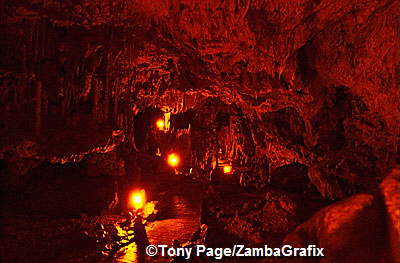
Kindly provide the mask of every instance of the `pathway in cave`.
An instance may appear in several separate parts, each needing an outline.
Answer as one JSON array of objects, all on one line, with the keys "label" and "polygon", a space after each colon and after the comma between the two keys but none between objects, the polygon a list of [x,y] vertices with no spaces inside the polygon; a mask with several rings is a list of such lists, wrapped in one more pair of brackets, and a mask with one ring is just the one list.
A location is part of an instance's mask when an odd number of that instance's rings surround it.
[{"label": "pathway in cave", "polygon": [[[173,175],[169,173],[157,171],[158,175],[148,173],[143,176],[143,184],[156,201],[160,202],[159,220],[147,223],[146,230],[150,244],[159,245],[172,245],[175,240],[182,244],[190,240],[200,225],[201,203],[203,192],[203,186],[185,177]],[[135,262],[137,259],[136,245],[131,245],[118,260],[118,262]]]},{"label": "pathway in cave", "polygon": [[[174,239],[179,241],[181,243],[190,240],[193,234],[197,229],[199,225],[200,221],[200,202],[197,202],[197,200],[193,200],[187,199],[185,195],[174,195],[173,198],[173,208],[176,212],[174,217],[160,220],[150,223],[147,229],[149,239],[151,244],[171,244]],[[193,201],[196,202],[189,203]]]}]

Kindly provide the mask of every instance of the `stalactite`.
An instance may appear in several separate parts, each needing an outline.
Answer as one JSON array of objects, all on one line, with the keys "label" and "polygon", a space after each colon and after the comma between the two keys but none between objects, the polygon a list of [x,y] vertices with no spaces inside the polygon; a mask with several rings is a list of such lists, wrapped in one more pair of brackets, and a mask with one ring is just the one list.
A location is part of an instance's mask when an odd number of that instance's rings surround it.
[{"label": "stalactite", "polygon": [[18,93],[19,85],[15,85],[13,88],[13,107],[17,109],[18,109],[19,104],[18,101]]},{"label": "stalactite", "polygon": [[116,127],[121,128],[118,118],[118,101],[120,86],[121,84],[119,83],[115,80],[113,85],[114,89],[114,94],[113,111],[113,115],[114,123],[118,126]]},{"label": "stalactite", "polygon": [[93,118],[97,123],[98,119],[98,108],[100,97],[100,92],[98,84],[97,86],[97,81],[94,79],[93,78],[92,84],[93,96],[92,113]]},{"label": "stalactite", "polygon": [[64,93],[63,101],[64,113],[63,117],[66,118],[68,123],[70,123],[71,119],[71,111],[72,113],[71,106],[73,98],[72,89],[73,91],[73,86],[72,84],[68,82],[66,87]]},{"label": "stalactite", "polygon": [[65,102],[65,94],[66,84],[65,82],[67,81],[62,81],[61,88],[61,89],[60,93],[56,96],[60,97],[61,102],[60,103],[60,109],[61,117],[63,117],[64,119],[66,110],[65,107],[66,107]]},{"label": "stalactite", "polygon": [[[28,53],[28,49],[27,45],[30,43],[27,43],[28,41],[27,37],[25,35],[27,34],[24,32],[23,44],[22,57],[22,71],[24,75],[23,82],[17,93],[21,93],[18,95],[21,95],[20,98],[22,100],[25,98],[24,93],[24,91],[29,84],[28,77],[28,67],[27,60],[28,56],[27,51]],[[22,101],[19,101],[18,110],[20,110],[21,104],[24,104],[24,102]],[[26,31],[27,29],[23,30]],[[28,29],[29,31],[29,26]]]},{"label": "stalactite", "polygon": [[0,23],[2,24],[4,23],[6,18],[5,5],[5,0],[0,0]]},{"label": "stalactite", "polygon": [[39,80],[35,80],[35,98],[36,103],[35,118],[35,135],[39,137],[40,137],[41,129],[41,116],[42,98],[42,82]]},{"label": "stalactite", "polygon": [[44,89],[43,94],[43,101],[42,99],[43,103],[42,101],[43,104],[42,109],[43,115],[48,115],[48,98],[47,93]]},{"label": "stalactite", "polygon": [[31,41],[32,42],[30,46],[31,48],[32,58],[32,62],[30,65],[30,72],[34,73],[35,71],[35,66],[37,63],[37,25],[38,24],[34,23],[32,24]]},{"label": "stalactite", "polygon": [[105,80],[105,88],[104,107],[104,121],[107,122],[109,118],[110,97],[111,90],[110,83],[110,76],[109,76],[111,73],[110,69],[111,53],[110,51],[107,51],[107,53],[105,56],[106,61]]}]

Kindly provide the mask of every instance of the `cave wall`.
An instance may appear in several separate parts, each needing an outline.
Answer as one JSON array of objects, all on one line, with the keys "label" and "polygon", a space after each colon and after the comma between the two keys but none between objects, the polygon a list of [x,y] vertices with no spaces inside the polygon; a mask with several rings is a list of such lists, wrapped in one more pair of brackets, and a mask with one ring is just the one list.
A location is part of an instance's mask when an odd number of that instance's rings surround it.
[{"label": "cave wall", "polygon": [[[399,101],[400,69],[399,1],[302,0],[294,1],[175,1],[164,2],[134,1],[10,1],[2,0],[1,4],[0,77],[1,144],[3,157],[25,138],[39,143],[41,158],[46,159],[84,152],[106,145],[114,130],[123,130],[125,143],[134,148],[134,116],[148,107],[181,114],[190,109],[196,111],[191,137],[194,160],[206,177],[219,146],[225,158],[231,159],[244,170],[237,175],[243,184],[261,186],[269,183],[275,170],[282,166],[297,163],[308,166],[308,178],[324,197],[335,199],[373,187],[399,158],[400,105]],[[218,128],[217,113],[229,113],[229,122]]]}]

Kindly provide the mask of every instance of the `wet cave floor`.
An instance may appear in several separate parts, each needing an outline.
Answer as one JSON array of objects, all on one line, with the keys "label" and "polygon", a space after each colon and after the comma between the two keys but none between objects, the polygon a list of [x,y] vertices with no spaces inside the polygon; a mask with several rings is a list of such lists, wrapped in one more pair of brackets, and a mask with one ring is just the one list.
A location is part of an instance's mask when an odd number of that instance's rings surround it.
[{"label": "wet cave floor", "polygon": [[[124,221],[124,217],[117,213],[113,213],[105,209],[98,216],[83,214],[76,217],[66,217],[42,215],[25,210],[26,205],[24,201],[15,202],[8,200],[1,212],[2,237],[0,246],[2,258],[0,262],[135,262],[137,254],[136,248],[130,245],[111,258],[103,255],[99,246],[94,238],[84,234],[95,226],[116,224]],[[146,231],[150,244],[162,244],[171,245],[175,239],[181,244],[189,241],[200,225],[201,207],[201,201],[204,194],[205,186],[185,177],[181,177],[167,173],[152,173],[143,174],[141,186],[145,185],[147,192],[156,193],[162,197],[163,208],[162,216],[158,216],[156,221],[146,223]],[[30,204],[44,201],[29,200]]]},{"label": "wet cave floor", "polygon": [[[101,252],[93,239],[85,235],[86,228],[90,225],[101,225],[113,224],[124,221],[124,217],[118,214],[107,211],[103,211],[101,215],[95,216],[82,215],[74,218],[63,218],[26,213],[14,205],[16,203],[9,203],[1,212],[2,228],[1,248],[2,262],[131,262],[135,260],[136,252],[131,248],[126,249],[126,253],[121,253],[113,259],[102,256]],[[168,210],[162,218],[147,223],[146,228],[147,235],[151,244],[172,244],[173,240],[177,240],[182,243],[189,240],[200,224],[200,211],[202,194],[204,187],[187,178],[164,174],[144,174],[142,185],[146,185],[147,191],[161,193]]]},{"label": "wet cave floor", "polygon": [[[175,175],[170,171],[162,170],[162,163],[147,170],[143,169],[140,183],[129,183],[128,189],[143,187],[149,195],[149,201],[157,201],[159,205],[157,216],[145,225],[148,240],[150,244],[159,245],[183,245],[193,239],[195,233],[200,231],[202,224],[206,224],[207,230],[206,246],[219,247],[231,247],[235,244],[246,244],[250,240],[252,244],[266,244],[270,246],[279,245],[287,232],[295,227],[295,222],[300,223],[289,211],[291,202],[284,199],[280,200],[275,197],[280,195],[273,191],[259,191],[244,189],[230,183],[221,183],[214,185],[200,183],[188,177]],[[93,234],[94,229],[98,230],[108,226],[114,226],[124,222],[125,218],[121,213],[107,209],[103,209],[96,215],[83,213],[73,216],[63,216],[62,205],[56,216],[30,212],[26,207],[39,206],[51,201],[52,196],[43,191],[41,199],[16,201],[8,200],[1,212],[2,225],[0,242],[1,262],[138,262],[137,242],[132,243],[120,249],[111,255],[104,252],[104,247]],[[322,207],[321,203],[305,203],[303,207],[312,207],[313,211]],[[151,262],[170,262],[171,258],[151,258]],[[265,202],[265,198],[275,194],[274,201],[271,205]],[[108,240],[109,246],[115,241]],[[71,196],[71,205],[75,202]],[[304,213],[309,215],[312,211],[308,211]],[[68,202],[63,206],[68,208]],[[205,259],[195,259],[201,262]]]}]

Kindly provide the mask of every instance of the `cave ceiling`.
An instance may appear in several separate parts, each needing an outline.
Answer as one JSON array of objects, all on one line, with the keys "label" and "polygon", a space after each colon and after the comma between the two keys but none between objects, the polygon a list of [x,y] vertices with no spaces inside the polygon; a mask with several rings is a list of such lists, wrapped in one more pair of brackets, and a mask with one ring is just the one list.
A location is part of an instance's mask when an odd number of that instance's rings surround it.
[{"label": "cave ceiling", "polygon": [[[6,15],[1,18],[2,31],[7,35],[2,41],[3,48],[2,79],[32,78],[42,79],[49,99],[55,101],[61,96],[70,96],[72,101],[86,100],[98,84],[103,87],[102,96],[112,101],[119,101],[117,109],[103,108],[100,118],[112,111],[139,111],[147,107],[153,107],[174,113],[195,109],[201,110],[211,100],[224,105],[230,105],[245,118],[252,150],[256,159],[266,155],[278,166],[296,161],[311,166],[311,177],[321,192],[325,191],[319,175],[322,169],[328,178],[334,169],[355,170],[351,166],[354,161],[374,173],[397,152],[400,117],[399,95],[400,91],[400,1],[392,0],[343,1],[331,0],[259,1],[143,1],[128,0],[67,1],[41,0],[37,1],[1,1]],[[9,45],[8,39],[16,37],[21,41],[15,45]],[[40,70],[28,66],[40,60]],[[325,142],[329,136],[338,137],[333,143]],[[371,165],[370,158],[382,160]],[[35,47],[42,52],[34,52]]]},{"label": "cave ceiling", "polygon": [[[229,104],[236,100],[251,111],[262,112],[274,111],[286,107],[298,107],[306,115],[312,114],[318,104],[315,99],[323,86],[345,86],[350,88],[355,95],[361,96],[371,111],[380,113],[391,129],[395,129],[399,108],[390,106],[398,96],[398,89],[390,89],[398,85],[398,67],[399,47],[398,16],[399,5],[398,1],[285,1],[58,1],[15,1],[3,4],[9,15],[6,19],[8,23],[32,23],[45,17],[53,27],[66,28],[85,28],[87,35],[106,34],[97,38],[100,43],[88,43],[89,47],[84,54],[85,59],[102,47],[112,49],[111,59],[129,67],[139,68],[137,82],[152,81],[144,86],[150,90],[142,93],[161,96],[170,88],[189,94],[200,94],[206,96],[218,96]],[[126,54],[128,48],[135,48],[132,54]]]}]

